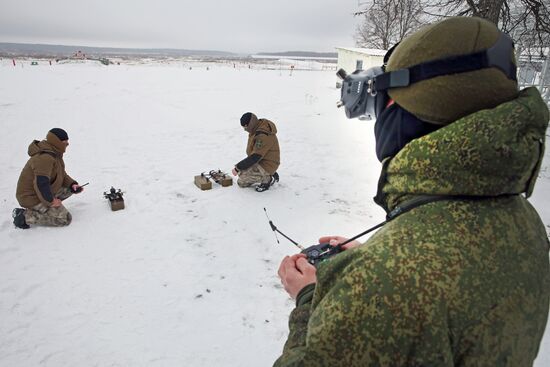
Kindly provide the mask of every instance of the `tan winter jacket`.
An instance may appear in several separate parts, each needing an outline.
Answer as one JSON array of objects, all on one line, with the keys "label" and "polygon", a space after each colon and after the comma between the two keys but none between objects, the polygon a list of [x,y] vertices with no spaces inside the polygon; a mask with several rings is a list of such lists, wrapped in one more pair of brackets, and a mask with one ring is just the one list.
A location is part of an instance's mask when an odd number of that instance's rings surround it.
[{"label": "tan winter jacket", "polygon": [[246,152],[248,156],[255,154],[261,155],[262,157],[259,163],[270,175],[276,172],[280,163],[280,152],[278,140],[276,135],[277,129],[274,123],[266,119],[259,119],[257,128],[249,134]]},{"label": "tan winter jacket", "polygon": [[65,167],[63,159],[63,154],[66,148],[61,141],[52,133],[48,133],[47,140],[40,141],[35,140],[28,146],[28,153],[31,158],[27,162],[20,175],[17,186],[16,197],[20,205],[25,208],[31,208],[40,203],[50,206],[52,203],[44,199],[38,188],[36,178],[38,176],[45,176],[49,178],[52,194],[54,194],[63,187],[68,187],[77,182],[69,176],[65,171]]}]

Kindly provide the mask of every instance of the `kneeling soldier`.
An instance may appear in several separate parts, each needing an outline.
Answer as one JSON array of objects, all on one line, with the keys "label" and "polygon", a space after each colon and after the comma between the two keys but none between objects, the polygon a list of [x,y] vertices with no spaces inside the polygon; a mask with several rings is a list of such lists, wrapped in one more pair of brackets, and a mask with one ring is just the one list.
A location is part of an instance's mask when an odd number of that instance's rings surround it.
[{"label": "kneeling soldier", "polygon": [[250,112],[246,112],[240,119],[241,125],[249,135],[246,151],[247,157],[236,164],[232,172],[234,176],[239,176],[237,183],[241,187],[247,187],[257,184],[256,191],[265,191],[275,182],[280,179],[276,171],[280,163],[280,153],[278,140],[276,135],[277,131],[275,124],[267,119],[258,119],[256,115]]},{"label": "kneeling soldier", "polygon": [[49,131],[45,140],[41,141],[35,140],[29,145],[28,152],[30,157],[20,175],[17,186],[16,198],[23,208],[17,208],[13,210],[14,225],[19,228],[25,229],[29,228],[29,224],[52,226],[65,226],[71,224],[72,216],[62,204],[63,201],[74,193],[80,193],[84,189],[66,173],[63,156],[69,143],[67,132],[59,128],[54,128]]}]

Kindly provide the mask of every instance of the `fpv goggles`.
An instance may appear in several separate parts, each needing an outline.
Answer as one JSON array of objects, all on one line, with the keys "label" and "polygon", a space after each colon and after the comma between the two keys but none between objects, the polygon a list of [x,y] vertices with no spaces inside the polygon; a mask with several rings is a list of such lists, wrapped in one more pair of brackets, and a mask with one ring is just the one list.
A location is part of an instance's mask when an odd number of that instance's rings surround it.
[{"label": "fpv goggles", "polygon": [[512,63],[510,55],[514,47],[513,41],[508,35],[501,33],[496,43],[488,49],[466,55],[452,56],[447,58],[439,59],[415,65],[405,69],[401,69],[389,72],[385,72],[386,65],[397,44],[390,49],[384,57],[384,64],[380,67],[375,67],[365,70],[357,70],[348,75],[344,69],[337,70],[337,76],[342,79],[341,100],[337,103],[337,107],[345,107],[346,116],[351,119],[357,117],[369,119],[376,118],[385,108],[388,101],[388,89],[393,88],[406,87],[412,84],[439,76],[466,72],[493,67],[500,69],[509,79],[516,80],[516,66]]}]

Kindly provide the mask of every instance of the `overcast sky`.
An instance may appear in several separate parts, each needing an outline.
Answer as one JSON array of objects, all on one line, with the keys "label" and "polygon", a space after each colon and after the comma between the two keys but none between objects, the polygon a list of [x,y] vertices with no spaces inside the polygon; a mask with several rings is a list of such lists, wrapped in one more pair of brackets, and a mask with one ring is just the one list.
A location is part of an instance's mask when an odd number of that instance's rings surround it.
[{"label": "overcast sky", "polygon": [[0,42],[33,43],[111,47],[154,48],[168,48],[214,50],[247,53],[297,50],[327,52],[333,52],[335,46],[354,46],[353,34],[360,19],[352,14],[360,7],[359,0],[217,0],[46,0],[0,0]]}]

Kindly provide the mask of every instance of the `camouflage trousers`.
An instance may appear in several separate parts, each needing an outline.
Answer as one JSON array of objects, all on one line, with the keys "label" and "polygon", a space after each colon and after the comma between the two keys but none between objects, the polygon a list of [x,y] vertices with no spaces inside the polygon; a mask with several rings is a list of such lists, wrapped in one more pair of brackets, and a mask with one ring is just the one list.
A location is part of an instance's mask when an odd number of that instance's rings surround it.
[{"label": "camouflage trousers", "polygon": [[[70,224],[72,220],[72,216],[64,206],[62,205],[58,207],[50,207],[40,203],[31,208],[26,209],[25,214],[25,220],[27,224],[32,225],[55,226],[57,227],[62,226],[66,226]],[[62,188],[53,196],[63,201],[72,195],[72,193],[69,188]]]},{"label": "camouflage trousers", "polygon": [[256,163],[248,169],[244,170],[239,173],[239,177],[237,183],[241,187],[248,187],[255,184],[269,183],[271,180],[271,175],[260,165]]}]

